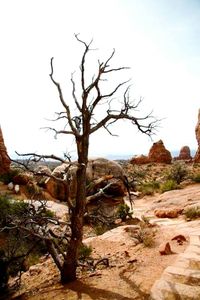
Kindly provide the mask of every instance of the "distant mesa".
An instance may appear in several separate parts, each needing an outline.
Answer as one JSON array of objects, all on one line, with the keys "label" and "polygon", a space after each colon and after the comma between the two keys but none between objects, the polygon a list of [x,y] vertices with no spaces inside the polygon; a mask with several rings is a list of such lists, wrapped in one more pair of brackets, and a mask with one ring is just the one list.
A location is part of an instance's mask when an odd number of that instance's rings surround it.
[{"label": "distant mesa", "polygon": [[160,141],[153,143],[152,147],[150,148],[148,156],[146,156],[142,155],[137,157],[133,157],[131,160],[131,163],[135,164],[139,164],[152,163],[152,162],[157,163],[161,163],[170,164],[172,160],[172,157],[170,151],[166,149],[162,140],[158,140]]},{"label": "distant mesa", "polygon": [[10,169],[10,166],[11,162],[9,156],[8,156],[6,147],[4,143],[3,135],[1,127],[0,128],[0,175],[7,173]]}]

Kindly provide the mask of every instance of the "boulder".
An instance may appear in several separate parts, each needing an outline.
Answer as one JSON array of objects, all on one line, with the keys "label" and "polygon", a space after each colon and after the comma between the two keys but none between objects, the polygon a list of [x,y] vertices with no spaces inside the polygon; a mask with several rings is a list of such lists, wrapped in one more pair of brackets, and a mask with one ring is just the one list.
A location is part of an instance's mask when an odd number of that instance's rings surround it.
[{"label": "boulder", "polygon": [[[117,201],[124,196],[126,192],[126,188],[124,182],[124,173],[122,168],[117,162],[109,160],[102,158],[97,158],[99,159],[89,160],[88,163],[86,172],[87,180],[87,187],[88,195],[92,195],[96,193],[107,185],[109,184],[108,188],[105,190],[106,195],[111,195],[113,196],[112,200],[115,201],[115,196],[117,199]],[[55,168],[52,174],[57,177],[62,178],[66,177],[66,184],[59,182],[52,178],[48,178],[45,183],[45,186],[48,192],[55,198],[60,200],[65,201],[67,195],[72,199],[76,197],[77,186],[76,179],[77,166],[77,162],[71,164],[63,164]]]},{"label": "boulder", "polygon": [[44,165],[40,165],[36,167],[34,171],[39,174],[41,173],[42,174],[51,175],[51,171],[50,168]]},{"label": "boulder", "polygon": [[159,247],[159,251],[160,255],[168,255],[173,254],[173,250],[172,252],[171,247],[169,243],[170,242],[166,242],[162,243]]},{"label": "boulder", "polygon": [[183,208],[179,207],[173,207],[169,208],[165,208],[155,209],[154,211],[154,215],[159,218],[176,218],[183,212]]},{"label": "boulder", "polygon": [[63,178],[63,175],[67,172],[70,165],[69,163],[64,163],[58,166],[53,170],[52,175],[53,175],[59,178]]},{"label": "boulder", "polygon": [[44,185],[44,186],[47,191],[52,197],[61,201],[66,201],[66,200],[69,195],[69,190],[68,185],[54,179],[55,178],[48,177],[45,182]]},{"label": "boulder", "polygon": [[187,240],[185,236],[180,234],[175,236],[171,239],[172,241],[176,240],[179,245],[182,245],[184,241],[185,243]]},{"label": "boulder", "polygon": [[[45,182],[44,181],[44,186],[49,194],[54,198],[59,200],[62,201],[66,201],[66,197],[69,197],[69,187],[67,184],[67,182],[64,183],[51,177],[48,177],[47,175]],[[38,171],[38,173],[44,173],[48,175],[52,175],[58,178],[63,179],[64,176],[69,167],[69,164],[65,163],[62,164],[58,166],[51,172],[49,168],[42,166]]]},{"label": "boulder", "polygon": [[171,152],[166,149],[162,140],[158,140],[160,141],[153,143],[153,144],[149,152],[148,157],[149,162],[162,163],[170,164],[172,160]]},{"label": "boulder", "polygon": [[10,168],[11,161],[7,153],[7,151],[6,147],[4,143],[3,134],[0,126],[0,175],[9,172]]},{"label": "boulder", "polygon": [[192,159],[191,154],[191,152],[189,146],[183,146],[180,150],[179,156],[175,159],[180,160],[190,160]]}]

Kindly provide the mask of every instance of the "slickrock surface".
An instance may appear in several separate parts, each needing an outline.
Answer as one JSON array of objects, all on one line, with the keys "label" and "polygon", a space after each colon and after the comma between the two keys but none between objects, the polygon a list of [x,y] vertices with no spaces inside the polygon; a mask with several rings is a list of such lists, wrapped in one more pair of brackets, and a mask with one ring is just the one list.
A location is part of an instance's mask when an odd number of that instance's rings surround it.
[{"label": "slickrock surface", "polygon": [[190,243],[189,245],[183,254],[180,254],[174,264],[166,268],[163,273],[160,279],[155,282],[151,290],[151,294],[150,299],[155,300],[181,299],[190,300],[200,300],[200,227],[191,231],[190,238]]}]

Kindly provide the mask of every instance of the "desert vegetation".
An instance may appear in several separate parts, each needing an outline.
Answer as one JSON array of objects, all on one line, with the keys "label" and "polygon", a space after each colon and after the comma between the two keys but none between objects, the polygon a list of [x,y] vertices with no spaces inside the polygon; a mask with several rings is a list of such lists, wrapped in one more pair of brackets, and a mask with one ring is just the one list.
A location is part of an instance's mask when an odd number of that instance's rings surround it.
[{"label": "desert vegetation", "polygon": [[[48,127],[56,136],[61,134],[73,136],[76,144],[77,152],[77,161],[71,161],[70,156],[66,153],[63,158],[53,155],[42,155],[34,153],[18,154],[19,159],[10,161],[6,155],[7,167],[0,176],[0,184],[5,188],[6,192],[0,194],[0,292],[4,298],[18,287],[23,273],[42,260],[51,259],[57,269],[61,284],[72,282],[85,273],[111,267],[109,258],[104,255],[96,255],[91,242],[85,243],[83,239],[101,236],[100,238],[114,234],[125,235],[133,247],[138,246],[138,251],[145,248],[145,256],[158,246],[159,233],[157,226],[150,221],[149,216],[144,215],[134,216],[134,201],[148,197],[158,196],[170,191],[183,189],[189,185],[200,183],[200,166],[190,158],[181,160],[173,159],[169,151],[165,149],[164,144],[161,140],[154,144],[148,155],[126,161],[112,161],[102,158],[90,160],[88,156],[90,136],[100,129],[105,129],[108,134],[112,135],[113,124],[125,120],[136,126],[139,132],[149,136],[153,134],[158,122],[151,113],[138,116],[139,108],[141,101],[132,101],[129,81],[118,82],[111,91],[108,85],[102,86],[110,76],[127,69],[126,67],[110,67],[115,51],[104,61],[97,60],[96,65],[96,72],[88,78],[87,69],[87,60],[91,50],[93,41],[87,43],[75,35],[75,39],[83,48],[80,66],[80,83],[75,82],[74,73],[71,77],[72,89],[72,103],[65,100],[63,90],[59,82],[55,79],[53,57],[50,61],[50,79],[57,91],[62,110],[56,114],[55,122],[59,124],[64,120],[65,124],[59,129]],[[160,218],[178,218],[184,216],[186,221],[200,219],[200,210],[196,200],[189,199],[190,203],[178,206],[172,199],[169,206],[154,211],[154,205],[163,202],[161,198],[151,206],[151,213]],[[65,212],[61,217],[47,208],[50,201],[64,205]],[[103,114],[99,118],[98,111],[99,104],[103,107]],[[81,86],[81,96],[78,97],[77,86]],[[137,256],[127,262],[130,263],[137,262]],[[123,249],[125,257],[129,258],[129,252]],[[165,162],[156,162],[157,156]],[[120,97],[116,104],[114,96]],[[14,284],[11,278],[15,277]],[[159,148],[163,151],[161,156]],[[119,244],[125,246],[126,242]]]},{"label": "desert vegetation", "polygon": [[[20,193],[16,193],[8,189],[1,197],[0,201],[1,239],[1,258],[3,269],[1,280],[1,289],[4,294],[8,287],[9,278],[14,277],[18,278],[10,291],[19,287],[21,275],[33,265],[39,262],[42,257],[51,255],[55,263],[62,266],[71,235],[70,222],[70,213],[63,221],[53,213],[48,210],[48,199],[52,199],[46,189],[45,185],[41,184],[41,177],[47,177],[43,174],[38,174],[25,169],[15,170],[15,162],[11,168],[11,173],[2,176],[1,181],[3,186],[7,187],[7,177],[13,180],[14,184],[23,178],[20,185]],[[129,188],[129,192],[125,191],[125,197],[128,202],[121,201],[112,204],[111,215],[109,207],[101,205],[106,199],[110,204],[116,195],[116,181],[113,181],[114,189],[109,190],[112,185],[109,182],[111,175],[102,177],[94,182],[87,179],[88,192],[86,194],[86,200],[91,200],[91,196],[98,194],[92,202],[89,201],[86,207],[83,220],[83,232],[84,238],[90,236],[99,236],[109,231],[124,225],[138,226],[136,231],[130,233],[131,238],[141,244],[146,248],[154,248],[156,244],[156,236],[158,233],[158,228],[153,226],[146,215],[142,215],[140,219],[134,216],[134,203],[129,203],[129,194],[133,198],[142,199],[145,195],[151,197],[157,195],[161,195],[166,191],[177,189],[184,189],[186,186],[198,184],[195,179],[199,173],[199,166],[197,165],[173,162],[169,165],[157,164],[150,164],[141,166],[133,165],[128,160],[120,163],[126,178],[128,178]],[[95,271],[96,269],[108,268],[109,264],[109,259],[103,256],[95,257],[92,246],[85,244],[82,242],[79,247],[76,266],[78,274],[91,270]],[[196,220],[200,217],[198,205],[194,205],[183,210],[182,214],[187,221]],[[103,182],[104,194],[99,195],[98,189],[100,189]],[[43,197],[43,201],[39,202],[38,206],[33,205]],[[167,185],[171,180],[175,185]],[[62,256],[61,260],[57,262],[57,258]],[[94,195],[94,187],[98,187]],[[167,186],[166,190],[163,190],[163,186]],[[29,202],[22,200],[29,198]]]}]

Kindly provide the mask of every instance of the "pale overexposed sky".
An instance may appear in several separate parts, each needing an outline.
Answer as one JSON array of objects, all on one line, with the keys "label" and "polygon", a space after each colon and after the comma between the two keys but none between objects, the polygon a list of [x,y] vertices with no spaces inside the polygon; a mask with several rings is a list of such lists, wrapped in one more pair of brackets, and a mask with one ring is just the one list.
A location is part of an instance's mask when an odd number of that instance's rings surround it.
[{"label": "pale overexposed sky", "polygon": [[[133,98],[138,99],[142,97],[141,111],[147,112],[153,109],[153,114],[158,118],[163,120],[157,134],[153,137],[154,141],[162,139],[167,149],[171,151],[187,145],[192,149],[196,149],[195,128],[200,101],[200,0],[194,0],[79,0],[9,0],[0,2],[0,26],[1,30],[0,65],[0,122],[8,152],[12,157],[15,150],[22,153],[31,152],[60,155],[66,151],[73,153],[75,147],[74,142],[65,136],[54,139],[52,132],[46,132],[40,128],[46,126],[54,126],[46,120],[53,119],[55,111],[61,111],[56,88],[49,79],[50,67],[50,57],[54,57],[55,77],[62,85],[68,104],[71,100],[71,91],[70,76],[73,71],[78,71],[83,48],[74,38],[74,33],[80,33],[80,37],[88,43],[93,37],[94,48],[99,48],[91,54],[94,59],[107,58],[115,47],[116,52],[113,62],[113,67],[128,66],[130,70],[121,72],[119,80],[123,81],[131,77]],[[148,137],[137,132],[135,128],[124,122],[114,128],[114,133],[118,133],[120,137],[112,137],[106,132],[101,132],[91,137],[90,150],[90,155],[95,156],[111,154],[146,154],[153,143]],[[92,71],[92,67],[89,63],[88,69]]]}]

